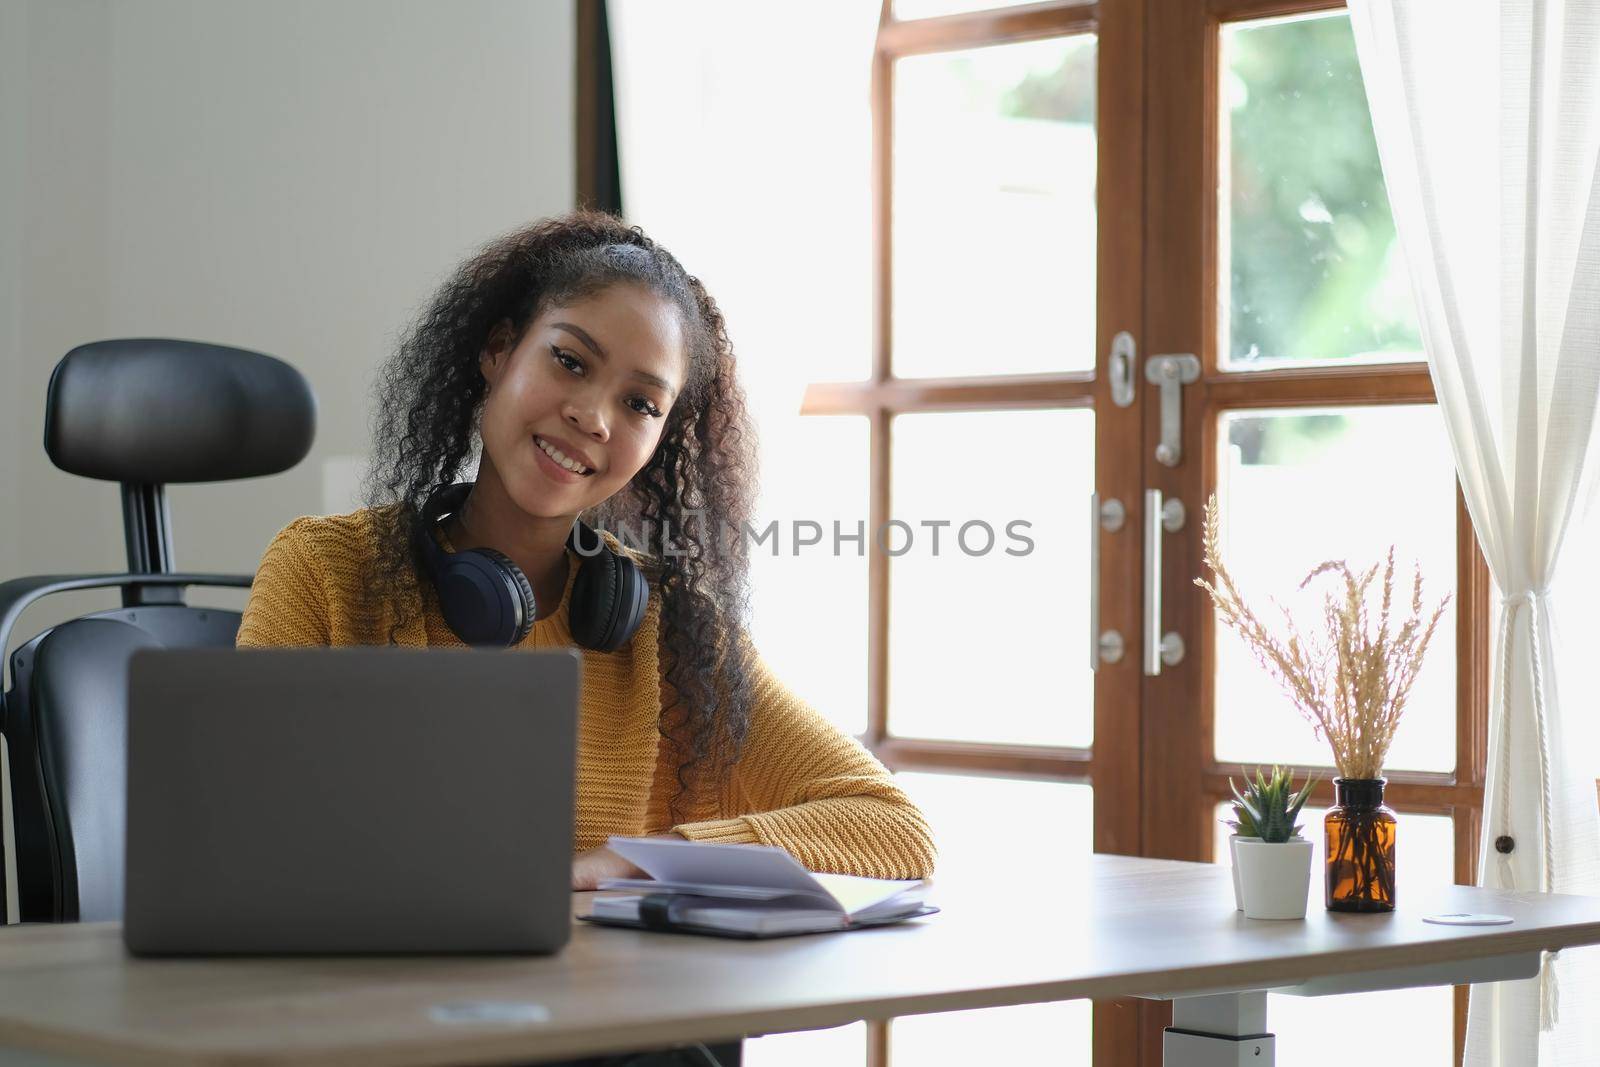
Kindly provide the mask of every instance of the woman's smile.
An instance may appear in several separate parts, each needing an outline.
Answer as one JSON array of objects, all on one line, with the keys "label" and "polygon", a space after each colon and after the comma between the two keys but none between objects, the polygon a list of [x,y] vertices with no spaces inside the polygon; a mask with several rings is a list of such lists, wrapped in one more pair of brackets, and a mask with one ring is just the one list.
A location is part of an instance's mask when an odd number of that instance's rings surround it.
[{"label": "woman's smile", "polygon": [[540,459],[549,462],[542,462],[538,465],[546,474],[565,484],[575,483],[594,474],[595,469],[590,458],[566,442],[534,434],[532,439]]}]

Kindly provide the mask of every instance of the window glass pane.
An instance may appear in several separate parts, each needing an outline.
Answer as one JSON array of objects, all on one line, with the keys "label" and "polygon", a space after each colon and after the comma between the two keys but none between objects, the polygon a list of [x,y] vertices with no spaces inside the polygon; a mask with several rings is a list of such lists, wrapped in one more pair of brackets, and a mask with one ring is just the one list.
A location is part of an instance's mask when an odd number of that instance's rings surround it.
[{"label": "window glass pane", "polygon": [[893,13],[897,20],[917,19],[988,10],[1015,5],[1018,0],[894,0]]},{"label": "window glass pane", "polygon": [[[941,899],[947,891],[959,891],[968,880],[979,889],[993,889],[992,872],[1010,867],[1018,856],[1026,856],[1030,879],[1052,887],[1052,892],[1069,892],[1078,879],[1067,876],[1078,871],[1093,851],[1093,791],[1090,785],[1043,780],[920,772],[900,772],[895,779],[928,818],[938,848],[937,877]],[[995,819],[993,812],[1027,812],[1027,818]]]},{"label": "window glass pane", "polygon": [[741,1067],[814,1067],[820,1063],[842,1067],[859,1067],[866,1062],[866,1023],[856,1023],[830,1029],[777,1034],[747,1039],[742,1044]]},{"label": "window glass pane", "polygon": [[[934,902],[950,908],[993,906],[993,871],[1011,869],[1025,856],[1030,884],[1050,887],[1058,905],[1072,906],[1060,896],[1081,885],[1080,872],[1093,850],[1093,790],[1087,785],[1047,781],[923,773],[900,773],[897,780],[928,817],[939,849]],[[1088,1065],[1091,1055],[1091,1005],[1086,1000],[895,1018],[890,1029],[891,1067],[963,1067],[970,1064],[1040,1062],[1040,1050],[1050,1049],[1048,1063]],[[1028,812],[1027,819],[993,819],[995,811]]]},{"label": "window glass pane", "polygon": [[[1311,998],[1269,994],[1268,1027],[1277,1036],[1278,1062],[1299,1067],[1347,1067],[1350,1051],[1339,1043],[1318,1039],[1327,1033],[1329,1019],[1406,1019],[1406,1025],[1385,1028],[1384,1059],[1412,1067],[1448,1067],[1452,1064],[1454,1023],[1452,987],[1427,987],[1412,989]],[[1407,886],[1454,884],[1453,820],[1448,817],[1399,812],[1396,839],[1396,889],[1401,908],[1405,906]],[[1324,905],[1320,878],[1326,854],[1321,823],[1327,809],[1306,807],[1301,818],[1302,835],[1315,843],[1310,908]],[[1229,816],[1226,804],[1218,805],[1214,855],[1222,865],[1231,862],[1226,839],[1230,831],[1219,821]]]},{"label": "window glass pane", "polygon": [[1347,13],[1224,24],[1221,34],[1219,201],[1219,303],[1220,351],[1229,369],[1257,369],[1286,364],[1420,360],[1423,356],[1406,267],[1396,238]]},{"label": "window glass pane", "polygon": [[[877,302],[874,297],[871,44],[881,9],[856,1],[809,5],[801,17],[775,22],[773,5],[759,2],[663,3],[656,0],[617,0],[607,5],[622,197],[630,224],[639,224],[706,285],[725,317],[743,380],[783,378],[814,382],[869,378]],[[826,344],[797,313],[797,294],[826,293]],[[752,47],[769,36],[781,26],[778,47]],[[754,219],[781,219],[781,226],[761,231]],[[470,232],[502,224],[485,220]],[[481,217],[476,206],[463,220]]]},{"label": "window glass pane", "polygon": [[[1383,561],[1391,543],[1395,548],[1397,599],[1408,607],[1415,562],[1421,564],[1425,608],[1456,589],[1456,486],[1453,463],[1437,407],[1400,405],[1312,410],[1235,412],[1220,417],[1218,460],[1222,556],[1247,603],[1268,627],[1280,624],[1273,598],[1293,612],[1305,636],[1319,634],[1321,596],[1337,579],[1325,577],[1304,592],[1296,587],[1323,560],[1345,560],[1357,571]],[[1331,752],[1232,630],[1216,625],[1215,688],[1215,752],[1221,762],[1331,764]],[[1455,768],[1456,672],[1455,605],[1453,598],[1436,630],[1389,753],[1386,768],[1445,771]]]},{"label": "window glass pane", "polygon": [[[892,422],[891,512],[904,527],[886,527],[882,543],[890,556],[889,731],[896,736],[1087,747],[1093,739],[1093,676],[1088,663],[1088,511],[1094,472],[1094,413],[1088,409],[903,415]],[[1034,472],[1050,470],[1049,491],[1041,491]]]},{"label": "window glass pane", "polygon": [[[974,1064],[1027,1063],[1077,1064],[1089,1067],[1092,1055],[1092,1001],[1074,1000],[978,1010],[903,1017],[892,1020],[890,1034],[890,1067],[969,1067]],[[1050,1049],[1049,1059],[1041,1059],[1040,1051]]]},{"label": "window glass pane", "polygon": [[[850,734],[866,732],[867,596],[869,421],[861,416],[809,416],[771,421],[762,426],[762,478],[753,536],[747,536],[751,565],[752,637],[774,673],[789,687]],[[828,605],[826,625],[819,625],[815,610],[796,610],[797,605]]]},{"label": "window glass pane", "polygon": [[892,284],[893,368],[900,377],[956,376],[1094,369],[1096,236],[1095,38],[1080,36],[905,58],[896,63],[893,126]]}]

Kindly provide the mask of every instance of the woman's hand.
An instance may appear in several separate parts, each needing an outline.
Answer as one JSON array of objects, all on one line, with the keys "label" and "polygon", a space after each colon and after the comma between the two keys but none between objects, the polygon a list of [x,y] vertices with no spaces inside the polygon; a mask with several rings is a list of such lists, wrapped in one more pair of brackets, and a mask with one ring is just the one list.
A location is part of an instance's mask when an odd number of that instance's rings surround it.
[{"label": "woman's hand", "polygon": [[602,846],[582,851],[574,855],[572,869],[572,890],[595,890],[601,880],[612,878],[634,878],[645,877],[644,872],[606,847]]},{"label": "woman's hand", "polygon": [[[643,871],[605,846],[600,846],[574,854],[572,869],[572,890],[577,891],[596,890],[600,881],[613,878],[643,878],[648,877]],[[672,832],[665,832],[646,836],[682,839],[682,835]]]}]

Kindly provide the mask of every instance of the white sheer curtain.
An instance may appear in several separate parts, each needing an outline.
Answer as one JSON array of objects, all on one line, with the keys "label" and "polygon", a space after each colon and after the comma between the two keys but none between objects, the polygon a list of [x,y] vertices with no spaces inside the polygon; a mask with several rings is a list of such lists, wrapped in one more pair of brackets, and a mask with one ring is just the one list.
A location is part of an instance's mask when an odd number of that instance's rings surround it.
[{"label": "white sheer curtain", "polygon": [[763,449],[758,528],[775,519],[783,525],[780,557],[755,552],[752,561],[754,636],[776,673],[842,727],[854,733],[865,729],[865,561],[812,548],[799,559],[791,550],[791,521],[866,517],[866,435],[861,426],[859,449],[823,420],[798,416],[805,382],[863,379],[870,369],[872,276],[870,79],[879,4],[831,0],[780,10],[746,0],[609,0],[624,212],[701,278],[724,312]]},{"label": "white sheer curtain", "polygon": [[[1489,767],[1479,880],[1490,887],[1600,894],[1600,816],[1596,810],[1593,701],[1573,698],[1591,682],[1594,655],[1570,656],[1556,643],[1563,629],[1593,633],[1592,605],[1574,597],[1558,563],[1564,552],[1593,554],[1598,547],[1575,538],[1597,472],[1595,420],[1600,377],[1600,0],[1348,0],[1358,51],[1397,229],[1409,261],[1428,359],[1470,515],[1499,591],[1491,694]],[[1546,960],[1540,979],[1473,988],[1466,1063],[1518,1067],[1600,1064],[1600,968],[1594,950],[1574,950]],[[1515,842],[1509,855],[1494,848],[1502,837]]]}]

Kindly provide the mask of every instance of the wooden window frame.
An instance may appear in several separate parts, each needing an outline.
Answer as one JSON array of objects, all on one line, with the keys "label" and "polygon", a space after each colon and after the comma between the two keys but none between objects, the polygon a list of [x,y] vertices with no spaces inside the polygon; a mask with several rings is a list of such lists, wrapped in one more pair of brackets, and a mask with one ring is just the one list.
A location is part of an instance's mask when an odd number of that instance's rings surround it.
[{"label": "wooden window frame", "polygon": [[[869,523],[875,530],[890,519],[891,420],[909,413],[1092,407],[1100,420],[1113,415],[1102,370],[1044,375],[901,379],[892,374],[892,227],[893,65],[903,57],[1096,32],[1103,53],[1115,46],[1122,61],[1116,73],[1099,68],[1097,99],[1101,170],[1120,161],[1142,176],[1139,189],[1100,187],[1100,219],[1136,217],[1141,241],[1107,240],[1108,224],[1100,225],[1096,351],[1103,356],[1116,329],[1133,329],[1143,351],[1193,351],[1201,355],[1206,407],[1185,403],[1185,418],[1201,421],[1204,459],[1189,476],[1215,487],[1217,411],[1436,402],[1425,363],[1224,370],[1218,364],[1217,287],[1218,43],[1222,23],[1343,9],[1341,0],[1151,0],[1044,3],[900,23],[883,0],[872,71],[872,239],[874,320],[870,377],[860,382],[813,383],[806,389],[802,414],[865,416],[870,426]],[[1200,685],[1192,715],[1169,714],[1146,680],[1096,677],[1095,743],[1090,749],[914,739],[894,736],[889,718],[889,561],[883,553],[868,553],[868,745],[892,768],[1044,778],[1113,788],[1108,770],[1133,767],[1134,825],[1096,818],[1096,850],[1210,860],[1210,808],[1228,797],[1228,777],[1244,769],[1215,758],[1213,685]],[[1489,667],[1490,576],[1457,491],[1456,756],[1453,772],[1390,772],[1387,799],[1397,810],[1453,817],[1455,878],[1474,881],[1486,774]],[[1096,1063],[1120,1062],[1131,1038],[1145,1064],[1159,1064],[1159,1006],[1096,1005]],[[1168,560],[1163,592],[1170,602],[1187,595],[1203,677],[1213,678],[1215,618],[1187,584],[1200,562],[1182,551]],[[1096,483],[1142,481],[1139,465],[1155,446],[1159,428],[1149,419],[1129,430],[1127,455],[1098,450]],[[1202,176],[1188,197],[1173,197],[1153,177],[1174,170]],[[888,1057],[888,1026],[869,1024],[868,1063],[883,1067]],[[1128,699],[1140,708],[1132,731],[1109,723],[1104,707]],[[1137,568],[1137,552],[1103,542],[1104,565]],[[1158,70],[1174,87],[1164,100],[1146,89],[1144,70]],[[1456,997],[1456,1058],[1464,1046],[1465,988]],[[1331,803],[1331,783],[1323,782],[1315,801]],[[1117,305],[1116,293],[1132,288],[1138,295]]]},{"label": "wooden window frame", "polygon": [[623,214],[615,115],[614,82],[611,42],[605,0],[575,0],[574,127],[574,207]]}]

